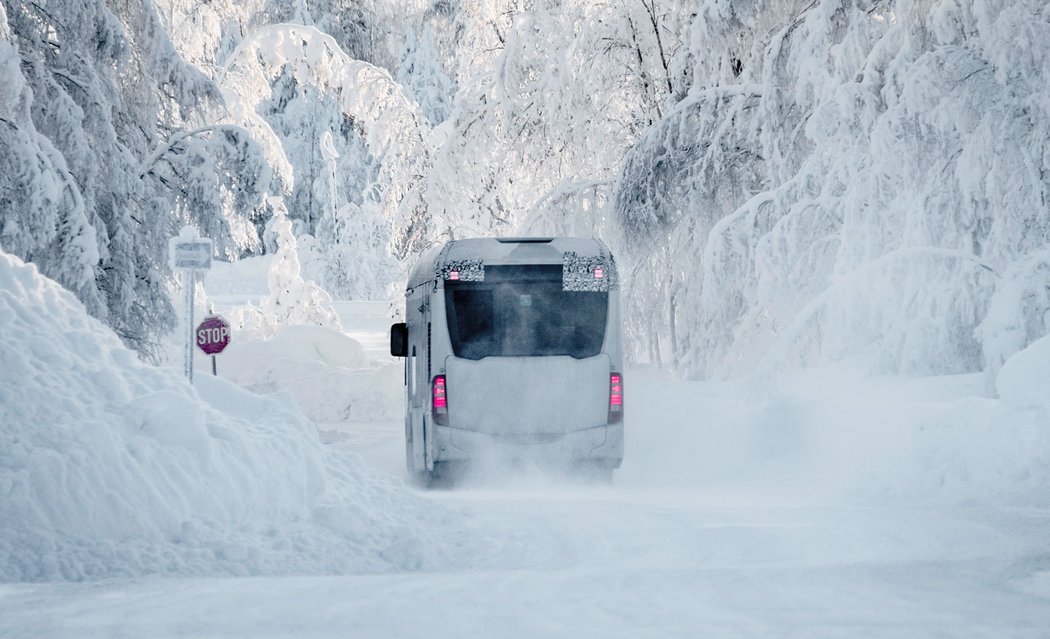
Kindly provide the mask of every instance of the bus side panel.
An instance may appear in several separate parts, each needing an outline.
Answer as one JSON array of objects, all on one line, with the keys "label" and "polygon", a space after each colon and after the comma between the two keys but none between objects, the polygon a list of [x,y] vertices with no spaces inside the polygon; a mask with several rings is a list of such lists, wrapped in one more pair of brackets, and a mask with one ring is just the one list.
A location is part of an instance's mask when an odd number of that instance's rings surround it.
[{"label": "bus side panel", "polygon": [[408,356],[406,360],[406,460],[410,471],[421,471],[428,468],[427,443],[425,421],[429,404],[425,401],[429,396],[429,384],[427,367],[426,334],[426,297],[423,293],[423,287],[418,287],[406,300],[406,319],[409,337]]},{"label": "bus side panel", "polygon": [[623,372],[622,335],[622,326],[619,290],[614,290],[609,292],[609,301],[606,336],[602,351],[609,355],[613,372]]}]

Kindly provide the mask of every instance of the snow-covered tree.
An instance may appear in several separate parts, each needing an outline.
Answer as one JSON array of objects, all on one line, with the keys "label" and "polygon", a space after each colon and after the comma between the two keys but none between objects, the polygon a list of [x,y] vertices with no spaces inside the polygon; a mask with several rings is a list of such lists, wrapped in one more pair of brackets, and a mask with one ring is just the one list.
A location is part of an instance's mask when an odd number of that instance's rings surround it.
[{"label": "snow-covered tree", "polygon": [[877,369],[922,373],[990,369],[1044,331],[1043,250],[1050,242],[1046,200],[1050,159],[1050,34],[1046,7],[1033,0],[848,1],[494,0],[487,2],[365,0],[154,0],[27,3],[4,0],[0,38],[0,243],[62,282],[143,353],[171,323],[164,250],[167,236],[187,222],[202,227],[228,259],[276,248],[269,195],[283,199],[305,272],[341,296],[380,297],[398,284],[418,252],[443,239],[484,234],[599,234],[614,243],[624,276],[628,336],[634,357],[666,363],[693,376],[728,376],[770,366],[862,358]]},{"label": "snow-covered tree", "polygon": [[[264,190],[273,188],[258,148],[243,131],[212,127],[221,98],[215,84],[176,53],[152,0],[110,4],[97,0],[52,3],[4,2],[4,40],[5,106],[10,133],[0,135],[4,156],[21,167],[1,177],[13,206],[29,206],[29,211],[1,210],[9,235],[21,238],[5,240],[5,248],[40,264],[42,270],[75,291],[93,313],[106,319],[126,342],[145,356],[155,355],[159,338],[173,326],[173,313],[167,290],[170,279],[166,258],[167,238],[187,220],[219,233],[218,243],[249,247],[253,241],[244,221]],[[32,226],[7,221],[23,212]]]},{"label": "snow-covered tree", "polygon": [[[299,204],[307,197],[309,213],[292,211],[292,217],[308,220],[303,232],[317,233],[325,245],[348,244],[352,238],[342,234],[343,216],[356,217],[347,223],[367,229],[361,236],[369,245],[360,247],[362,255],[371,254],[374,243],[384,246],[387,253],[399,262],[429,246],[431,236],[425,177],[430,175],[433,149],[429,122],[386,70],[349,58],[332,38],[312,27],[284,24],[264,28],[242,42],[219,76],[230,104],[269,104],[280,131],[302,143],[299,164],[311,179],[301,180]],[[341,172],[335,189],[321,186],[331,174],[330,163],[345,159],[358,163],[350,181],[344,181]],[[398,270],[383,270],[376,290],[383,290],[399,276]],[[318,114],[319,127],[299,112],[288,115],[295,103]],[[328,139],[335,153],[326,158],[318,142]],[[242,109],[245,124],[260,117],[252,109]],[[364,140],[369,157],[363,158],[356,140]],[[265,122],[261,125],[279,140],[279,131]],[[330,101],[327,106],[316,106],[319,95]],[[328,220],[317,228],[318,221],[327,216]],[[314,96],[299,102],[299,96]],[[384,229],[378,238],[373,231]]]},{"label": "snow-covered tree", "polygon": [[282,191],[282,182],[277,178],[262,149],[246,129],[233,125],[213,124],[190,130],[180,130],[163,140],[140,167],[140,174],[155,193],[166,195],[173,201],[175,218],[180,221],[192,221],[201,229],[205,237],[213,238],[216,254],[228,260],[261,250],[261,239],[258,232],[263,223],[263,197],[271,191]]},{"label": "snow-covered tree", "polygon": [[454,90],[451,81],[441,65],[441,58],[437,53],[433,35],[429,24],[424,23],[421,33],[417,36],[411,26],[407,30],[404,48],[397,74],[397,79],[407,93],[418,105],[431,124],[436,125],[446,121],[451,113]]},{"label": "snow-covered tree", "polygon": [[978,336],[982,344],[989,390],[993,388],[996,375],[1007,360],[1033,342],[1050,333],[1050,246],[1045,246],[1017,260],[1005,271],[989,302],[988,309],[980,325]]},{"label": "snow-covered tree", "polygon": [[509,2],[461,9],[454,22],[463,31],[459,40],[480,48],[486,54],[459,66],[459,91],[452,117],[440,133],[442,142],[435,171],[432,205],[442,221],[444,236],[521,232],[540,233],[608,234],[608,209],[617,170],[627,150],[673,98],[668,68],[678,45],[667,27],[679,10],[672,3],[612,1],[600,2],[535,2],[522,7]]},{"label": "snow-covered tree", "polygon": [[[701,3],[685,37],[692,71],[689,95],[631,151],[618,189],[617,212],[629,247],[627,272],[634,275],[631,321],[635,335],[677,333],[676,343],[665,350],[685,374],[735,375],[756,367],[862,357],[877,369],[923,373],[974,370],[983,366],[985,354],[976,333],[1003,272],[1048,239],[1045,195],[1049,180],[1039,168],[1047,156],[1047,76],[1050,42],[1045,6],[1027,2],[844,3],[824,0],[811,3]],[[664,309],[653,326],[643,328],[653,308]],[[664,251],[664,265],[641,266]],[[693,111],[712,113],[704,124]],[[684,285],[659,286],[669,278]]]},{"label": "snow-covered tree", "polygon": [[261,309],[268,325],[268,333],[272,335],[279,327],[292,325],[311,324],[341,330],[340,320],[332,305],[332,300],[328,293],[314,283],[303,279],[300,270],[297,242],[283,202],[278,198],[270,198],[268,204],[273,208],[272,227],[276,237],[277,250],[268,278],[269,296],[263,299]]},{"label": "snow-covered tree", "polygon": [[92,212],[86,208],[80,190],[63,157],[47,137],[38,132],[32,116],[33,94],[21,70],[21,58],[10,30],[5,8],[0,4],[0,85],[5,89],[0,94],[0,244],[5,250],[37,264],[41,272],[75,292],[93,314],[104,318],[107,309],[96,283],[99,260],[99,244]]}]

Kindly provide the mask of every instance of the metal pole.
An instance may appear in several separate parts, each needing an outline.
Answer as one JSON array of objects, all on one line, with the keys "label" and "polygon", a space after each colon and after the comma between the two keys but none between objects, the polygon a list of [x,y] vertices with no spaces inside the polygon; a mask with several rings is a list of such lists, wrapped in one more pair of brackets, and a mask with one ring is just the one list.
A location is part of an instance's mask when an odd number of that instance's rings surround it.
[{"label": "metal pole", "polygon": [[184,367],[187,378],[192,384],[193,378],[193,361],[194,327],[193,317],[194,313],[195,287],[195,271],[191,269],[183,270],[184,275],[185,295],[185,300],[186,308],[185,312],[186,324],[186,341],[184,355]]},{"label": "metal pole", "polygon": [[215,354],[211,356],[212,364],[212,370],[213,376],[217,376],[216,358]]}]

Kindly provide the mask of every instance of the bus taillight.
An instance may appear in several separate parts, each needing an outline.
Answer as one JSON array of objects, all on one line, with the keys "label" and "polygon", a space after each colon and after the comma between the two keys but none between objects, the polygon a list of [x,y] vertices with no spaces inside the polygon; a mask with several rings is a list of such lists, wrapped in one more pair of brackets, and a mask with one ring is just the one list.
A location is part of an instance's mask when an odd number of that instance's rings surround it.
[{"label": "bus taillight", "polygon": [[445,426],[448,422],[447,392],[445,375],[438,375],[434,377],[432,385],[432,415],[434,423]]},{"label": "bus taillight", "polygon": [[618,423],[622,422],[623,416],[623,380],[620,373],[610,373],[610,388],[608,418],[608,423]]}]

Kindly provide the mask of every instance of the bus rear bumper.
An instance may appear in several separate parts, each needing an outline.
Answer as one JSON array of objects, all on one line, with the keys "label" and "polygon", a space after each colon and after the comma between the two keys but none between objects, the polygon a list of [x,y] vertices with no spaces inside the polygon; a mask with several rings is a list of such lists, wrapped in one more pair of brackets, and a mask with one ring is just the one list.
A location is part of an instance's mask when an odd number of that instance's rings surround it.
[{"label": "bus rear bumper", "polygon": [[504,461],[567,464],[582,462],[597,462],[612,468],[619,468],[623,457],[623,424],[610,424],[559,434],[501,435],[474,431],[447,426],[435,426],[435,461],[468,462],[472,461],[497,462]]}]

